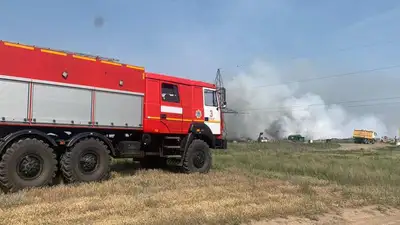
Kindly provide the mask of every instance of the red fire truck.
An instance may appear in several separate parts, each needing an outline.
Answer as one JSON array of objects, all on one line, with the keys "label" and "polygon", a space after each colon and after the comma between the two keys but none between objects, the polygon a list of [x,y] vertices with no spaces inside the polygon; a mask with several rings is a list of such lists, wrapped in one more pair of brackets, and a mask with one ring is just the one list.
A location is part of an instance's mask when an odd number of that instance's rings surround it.
[{"label": "red fire truck", "polygon": [[7,193],[30,187],[38,187],[52,184],[58,174],[68,183],[99,181],[109,179],[111,158],[131,158],[139,162],[144,166],[150,166],[155,163],[175,166],[187,173],[197,172],[206,173],[210,170],[212,159],[210,148],[226,148],[226,142],[222,137],[223,124],[222,111],[226,104],[224,87],[218,88],[213,84],[165,75],[146,72],[144,68],[121,63],[116,60],[4,41],[0,42],[0,187]]}]

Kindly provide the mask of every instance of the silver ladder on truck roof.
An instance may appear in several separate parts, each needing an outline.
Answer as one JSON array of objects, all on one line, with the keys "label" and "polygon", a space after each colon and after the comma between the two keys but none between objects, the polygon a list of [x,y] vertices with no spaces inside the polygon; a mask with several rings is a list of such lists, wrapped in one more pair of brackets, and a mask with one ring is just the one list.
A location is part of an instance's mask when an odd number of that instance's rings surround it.
[{"label": "silver ladder on truck roof", "polygon": [[[42,49],[57,51],[62,52],[69,54],[79,55],[80,56],[94,58],[101,60],[113,62],[117,62],[121,61],[119,59],[103,57],[102,56],[87,54],[85,53],[73,52],[65,50],[56,49],[48,48],[38,47]],[[39,46],[34,46],[37,47]]]},{"label": "silver ladder on truck roof", "polygon": [[[114,62],[118,62],[120,61],[119,59],[103,57],[102,56],[87,54],[85,53],[73,52],[65,50],[49,48],[45,47],[41,47],[36,45],[29,45],[36,48],[38,48],[48,50],[63,52],[68,54],[72,54],[81,56],[86,57],[93,58],[106,61]],[[7,41],[7,42],[17,44],[26,45],[21,43],[16,42]]]}]

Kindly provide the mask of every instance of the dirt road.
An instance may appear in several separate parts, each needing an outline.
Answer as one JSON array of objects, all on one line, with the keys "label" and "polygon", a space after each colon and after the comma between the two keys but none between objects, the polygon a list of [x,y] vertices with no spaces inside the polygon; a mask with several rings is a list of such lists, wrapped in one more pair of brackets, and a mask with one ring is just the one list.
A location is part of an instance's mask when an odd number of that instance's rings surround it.
[{"label": "dirt road", "polygon": [[310,219],[292,217],[286,218],[282,218],[266,221],[262,221],[251,223],[249,224],[254,225],[318,225],[334,225],[338,224],[343,225],[400,225],[400,210],[396,209],[383,209],[375,206],[371,206],[358,209],[345,209],[338,213],[334,213],[328,214]]},{"label": "dirt road", "polygon": [[358,150],[362,148],[363,149],[371,149],[382,148],[390,145],[381,143],[369,144],[365,144],[347,143],[342,143],[339,145],[341,145],[340,149],[343,150]]}]

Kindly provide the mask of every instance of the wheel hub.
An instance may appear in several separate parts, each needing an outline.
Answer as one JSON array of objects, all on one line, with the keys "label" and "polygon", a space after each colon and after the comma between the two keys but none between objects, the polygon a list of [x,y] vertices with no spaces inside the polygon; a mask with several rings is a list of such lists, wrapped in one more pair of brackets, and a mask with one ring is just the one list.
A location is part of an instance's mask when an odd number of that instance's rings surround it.
[{"label": "wheel hub", "polygon": [[203,167],[205,163],[205,159],[206,157],[204,152],[203,151],[199,151],[194,155],[193,162],[194,166],[197,168],[201,168]]},{"label": "wheel hub", "polygon": [[97,155],[92,153],[87,153],[83,155],[80,160],[80,166],[82,170],[86,173],[88,173],[92,172],[96,169],[98,162],[97,162],[98,160]]},{"label": "wheel hub", "polygon": [[40,175],[42,168],[42,161],[40,158],[35,155],[25,155],[20,161],[18,165],[17,171],[19,176],[22,178],[27,179],[33,179]]}]

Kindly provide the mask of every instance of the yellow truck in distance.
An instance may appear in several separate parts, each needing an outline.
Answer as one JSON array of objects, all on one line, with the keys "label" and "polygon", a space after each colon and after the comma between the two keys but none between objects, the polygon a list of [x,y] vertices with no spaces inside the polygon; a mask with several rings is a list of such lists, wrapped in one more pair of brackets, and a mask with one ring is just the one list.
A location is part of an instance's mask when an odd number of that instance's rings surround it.
[{"label": "yellow truck in distance", "polygon": [[369,130],[364,130],[356,129],[353,131],[353,135],[354,143],[358,143],[363,144],[361,143],[368,144],[374,144],[376,140],[375,139],[377,135],[377,133],[373,131]]}]

